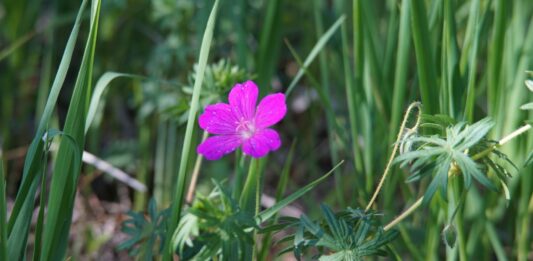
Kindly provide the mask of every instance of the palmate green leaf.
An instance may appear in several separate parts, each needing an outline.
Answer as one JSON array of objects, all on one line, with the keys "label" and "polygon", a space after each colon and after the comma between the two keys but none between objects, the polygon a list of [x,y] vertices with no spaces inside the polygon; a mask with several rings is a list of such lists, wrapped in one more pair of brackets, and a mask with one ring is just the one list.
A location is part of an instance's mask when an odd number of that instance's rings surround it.
[{"label": "palmate green leaf", "polygon": [[462,151],[467,149],[473,146],[478,143],[487,135],[490,130],[494,125],[494,122],[489,119],[488,117],[477,122],[470,126],[465,127],[465,129],[460,132],[457,143],[462,143],[457,148],[458,151]]},{"label": "palmate green leaf", "polygon": [[143,213],[130,211],[127,215],[131,218],[126,220],[122,223],[121,230],[130,237],[125,241],[120,243],[117,247],[118,250],[127,250],[129,255],[138,257],[145,260],[152,260],[153,257],[161,253],[166,239],[166,224],[169,214],[169,209],[165,209],[161,211],[157,211],[157,206],[156,201],[152,198],[149,203],[148,212],[146,218]]},{"label": "palmate green leaf", "polygon": [[350,209],[336,213],[332,212],[328,207],[322,205],[323,219],[317,221],[313,221],[303,214],[298,223],[298,227],[295,234],[287,236],[281,242],[293,239],[294,242],[292,246],[282,250],[282,253],[292,250],[296,258],[299,260],[304,250],[311,248],[315,248],[318,253],[319,260],[361,260],[364,256],[377,255],[383,255],[387,253],[381,249],[399,234],[395,231],[391,231],[385,232],[376,219],[377,215],[373,213],[364,213],[364,211],[357,209]]},{"label": "palmate green leaf", "polygon": [[471,159],[464,154],[462,153],[458,153],[454,158],[456,162],[464,173],[466,173],[470,174],[479,182],[484,186],[494,191],[496,191],[497,190],[493,183],[482,173],[476,163]]},{"label": "palmate green leaf", "polygon": [[440,188],[440,192],[442,197],[446,200],[448,173],[452,161],[451,157],[444,157],[446,158],[440,161],[436,171],[436,174],[432,181],[429,185],[424,194],[423,204],[427,204],[432,198],[438,188]]},{"label": "palmate green leaf", "polygon": [[[181,257],[186,255],[189,259],[196,260],[205,260],[205,258],[209,258],[208,254],[216,255],[222,260],[243,260],[247,248],[252,248],[254,240],[253,236],[254,230],[258,229],[253,215],[239,207],[237,203],[225,186],[213,180],[215,187],[207,197],[200,194],[197,195],[191,207],[187,209],[187,213],[182,218],[178,227],[175,231],[171,243],[173,249],[178,249]],[[232,258],[238,255],[238,258]]]},{"label": "palmate green leaf", "polygon": [[[421,136],[407,137],[403,142],[412,142],[414,150],[406,152],[395,159],[394,163],[399,163],[401,167],[409,167],[411,174],[407,180],[409,182],[416,181],[433,172],[433,178],[426,190],[424,195],[423,204],[428,204],[437,190],[440,189],[442,198],[446,200],[447,190],[448,176],[458,174],[463,176],[466,189],[470,188],[472,177],[482,185],[490,189],[495,190],[496,188],[484,172],[487,167],[491,167],[498,173],[502,173],[504,168],[500,165],[493,164],[489,164],[482,158],[479,163],[473,160],[467,153],[471,155],[492,148],[487,155],[495,155],[507,161],[509,160],[505,155],[494,148],[496,143],[489,141],[485,138],[488,133],[494,124],[490,119],[486,118],[471,125],[461,122],[449,127],[445,127],[445,136],[442,137],[437,135],[429,136]],[[484,162],[485,166],[480,164]]]}]

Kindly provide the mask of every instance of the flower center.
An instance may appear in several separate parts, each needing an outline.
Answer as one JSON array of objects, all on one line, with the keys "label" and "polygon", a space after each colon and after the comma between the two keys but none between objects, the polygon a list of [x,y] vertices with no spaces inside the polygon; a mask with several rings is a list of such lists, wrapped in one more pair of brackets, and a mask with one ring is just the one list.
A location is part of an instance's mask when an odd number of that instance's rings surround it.
[{"label": "flower center", "polygon": [[252,137],[256,131],[255,124],[253,121],[254,120],[249,120],[241,119],[238,124],[236,128],[236,132],[240,134],[243,139],[248,139]]}]

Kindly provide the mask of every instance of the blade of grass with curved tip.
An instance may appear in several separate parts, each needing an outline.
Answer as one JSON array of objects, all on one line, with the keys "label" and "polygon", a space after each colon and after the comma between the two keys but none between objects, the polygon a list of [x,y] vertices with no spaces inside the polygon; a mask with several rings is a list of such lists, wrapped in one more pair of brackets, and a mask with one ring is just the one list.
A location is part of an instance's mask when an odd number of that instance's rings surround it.
[{"label": "blade of grass with curved tip", "polygon": [[301,197],[319,184],[332,174],[333,174],[336,169],[344,163],[344,159],[336,165],[328,172],[321,177],[312,182],[288,196],[271,207],[259,213],[255,218],[257,224],[259,225],[267,221],[271,218],[280,210],[294,201]]},{"label": "blade of grass with curved tip", "polygon": [[87,133],[93,120],[99,105],[102,99],[102,95],[109,85],[111,81],[117,78],[122,77],[127,77],[137,79],[145,79],[145,77],[143,76],[131,74],[114,72],[106,72],[100,77],[95,86],[91,99],[89,107],[85,124],[85,134]]},{"label": "blade of grass with curved tip", "polygon": [[[51,89],[48,99],[38,126],[38,129],[26,156],[24,167],[22,184],[18,191],[14,206],[9,219],[8,228],[8,235],[16,244],[9,247],[9,251],[15,253],[21,253],[25,247],[34,205],[34,198],[39,181],[38,177],[42,172],[42,166],[41,161],[44,155],[42,138],[45,132],[58,99],[59,93],[63,85],[71,60],[86,4],[88,0],[84,0],[81,4],[76,20],[68,40]],[[16,231],[16,233],[11,232]]]},{"label": "blade of grass with curved tip", "polygon": [[74,89],[66,119],[64,129],[65,135],[72,137],[77,146],[75,149],[68,143],[67,139],[62,139],[59,148],[56,163],[51,181],[47,216],[44,224],[42,253],[41,260],[59,260],[63,259],[66,253],[73,210],[73,206],[76,193],[77,183],[81,168],[81,154],[72,156],[74,151],[82,151],[85,143],[85,122],[91,94],[92,78],[92,73],[99,19],[101,2],[100,0],[96,0],[92,2],[89,34],[75,84]]},{"label": "blade of grass with curved tip", "polygon": [[219,0],[216,0],[214,4],[206,26],[200,50],[198,65],[197,77],[194,84],[191,105],[189,112],[185,136],[184,138],[178,175],[174,200],[172,201],[171,212],[168,224],[167,233],[167,238],[170,240],[166,240],[163,259],[166,260],[170,260],[172,252],[170,241],[179,222],[181,215],[183,200],[186,188],[187,172],[187,168],[191,145],[192,136],[199,104],[200,93],[202,88],[205,70],[207,66],[207,62],[210,50],[218,8]]},{"label": "blade of grass with curved tip", "polygon": [[306,69],[313,61],[323,48],[332,36],[339,28],[345,19],[344,15],[337,19],[337,20],[320,38],[312,49],[311,51],[304,61],[303,65],[304,67],[299,69],[296,75],[291,82],[285,93],[286,96],[290,95],[290,94],[296,85],[304,74]]}]

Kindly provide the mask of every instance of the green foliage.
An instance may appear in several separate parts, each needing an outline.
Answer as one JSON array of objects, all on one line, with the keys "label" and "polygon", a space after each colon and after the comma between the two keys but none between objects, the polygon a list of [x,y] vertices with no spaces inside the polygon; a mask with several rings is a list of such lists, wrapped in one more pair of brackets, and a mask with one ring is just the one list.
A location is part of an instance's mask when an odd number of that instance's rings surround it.
[{"label": "green foliage", "polygon": [[284,229],[290,227],[296,228],[295,234],[284,238],[280,242],[292,240],[294,244],[281,252],[282,253],[292,250],[296,258],[300,259],[305,250],[314,249],[318,250],[319,260],[324,261],[340,261],[363,260],[363,257],[374,256],[378,255],[381,256],[388,254],[383,248],[398,235],[397,231],[384,231],[377,219],[381,215],[374,213],[365,212],[360,209],[355,209],[349,208],[338,213],[333,213],[331,209],[325,205],[321,205],[323,216],[322,220],[314,221],[310,220],[305,214],[300,219],[290,218],[284,218],[284,223],[266,228],[265,231]]},{"label": "green foliage", "polygon": [[412,135],[407,137],[402,141],[404,148],[401,155],[396,158],[394,162],[399,163],[401,167],[408,167],[412,175],[407,178],[407,182],[417,181],[427,176],[433,176],[424,194],[424,203],[429,203],[437,189],[440,189],[440,194],[445,200],[447,197],[448,178],[462,175],[466,189],[470,188],[473,178],[486,188],[496,191],[496,188],[487,175],[488,168],[494,170],[496,176],[503,184],[510,175],[503,166],[488,157],[492,155],[510,162],[504,154],[496,149],[496,143],[486,139],[486,136],[494,124],[490,119],[486,118],[471,125],[462,122],[451,125],[452,120],[445,116],[424,116],[428,122],[421,125],[437,129],[441,134],[427,136],[419,135]]},{"label": "green foliage", "polygon": [[211,193],[207,196],[197,194],[195,201],[182,218],[179,225],[174,234],[172,245],[177,248],[180,255],[184,260],[208,260],[210,257],[217,256],[222,260],[243,260],[244,250],[245,246],[253,245],[253,230],[257,227],[252,213],[243,210],[239,207],[238,203],[222,185],[213,180],[215,187]]},{"label": "green foliage", "polygon": [[[222,59],[215,63],[211,64],[206,67],[205,71],[202,91],[202,95],[207,96],[211,94],[216,96],[216,99],[230,90],[236,83],[243,82],[246,80],[251,78],[244,69],[241,68],[237,65],[233,65],[230,60]],[[198,69],[198,64],[195,64],[193,70],[190,74],[189,86],[184,87],[184,92],[192,94],[192,87],[197,77]],[[213,101],[210,101],[205,104],[211,103]]]},{"label": "green foliage", "polygon": [[141,212],[128,212],[129,219],[125,220],[122,225],[122,231],[129,236],[129,239],[121,243],[117,248],[120,250],[127,250],[130,256],[136,256],[142,260],[151,260],[162,253],[166,238],[167,226],[166,222],[170,213],[170,209],[165,209],[158,212],[156,201],[152,198],[149,203],[148,208],[148,215],[146,216]]}]

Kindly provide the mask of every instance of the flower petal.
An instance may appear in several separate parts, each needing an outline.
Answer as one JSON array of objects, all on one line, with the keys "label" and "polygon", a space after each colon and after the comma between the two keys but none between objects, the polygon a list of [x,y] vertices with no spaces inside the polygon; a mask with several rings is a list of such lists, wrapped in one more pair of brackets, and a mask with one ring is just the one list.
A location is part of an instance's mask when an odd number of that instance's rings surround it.
[{"label": "flower petal", "polygon": [[236,84],[232,89],[229,94],[229,103],[232,108],[237,119],[240,120],[244,118],[246,120],[250,120],[254,117],[255,113],[255,107],[257,102],[258,92],[258,88],[253,81],[248,81],[241,84]]},{"label": "flower petal", "polygon": [[221,103],[217,103],[206,107],[204,113],[200,116],[198,121],[201,128],[209,133],[214,134],[235,134],[238,122],[235,117],[229,104]]},{"label": "flower petal", "polygon": [[255,158],[259,158],[264,156],[270,151],[274,151],[280,148],[281,142],[279,135],[275,130],[271,129],[263,129],[258,131],[248,140],[244,141],[242,149],[244,153],[251,156]]},{"label": "flower petal", "polygon": [[197,152],[203,155],[206,159],[211,160],[218,160],[223,156],[230,153],[240,146],[241,140],[238,135],[221,135],[219,136],[213,136],[208,138],[202,143],[197,147]]},{"label": "flower petal", "polygon": [[256,127],[260,129],[269,127],[279,122],[285,116],[287,109],[285,99],[285,95],[281,93],[277,93],[268,95],[262,99],[257,108],[257,112],[255,118]]}]

